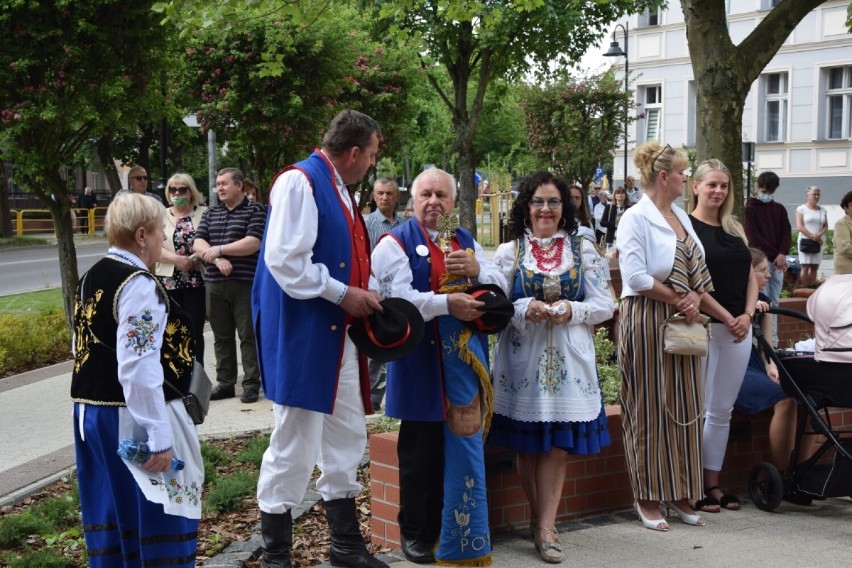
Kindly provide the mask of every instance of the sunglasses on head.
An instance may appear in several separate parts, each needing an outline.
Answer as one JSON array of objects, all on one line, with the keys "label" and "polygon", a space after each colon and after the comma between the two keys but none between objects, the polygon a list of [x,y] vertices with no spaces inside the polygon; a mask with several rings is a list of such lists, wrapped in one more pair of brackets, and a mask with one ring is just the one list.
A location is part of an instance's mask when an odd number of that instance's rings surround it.
[{"label": "sunglasses on head", "polygon": [[653,161],[651,170],[653,173],[657,161],[668,149],[672,149],[673,148],[669,145],[671,144],[666,144],[662,149],[656,156]]},{"label": "sunglasses on head", "polygon": [[148,176],[142,175],[138,175],[140,176],[131,176],[131,178],[136,180],[139,181],[146,181],[148,180]]},{"label": "sunglasses on head", "polygon": [[183,195],[189,192],[191,188],[184,186],[180,187],[168,187],[168,192],[171,194],[178,194]]}]

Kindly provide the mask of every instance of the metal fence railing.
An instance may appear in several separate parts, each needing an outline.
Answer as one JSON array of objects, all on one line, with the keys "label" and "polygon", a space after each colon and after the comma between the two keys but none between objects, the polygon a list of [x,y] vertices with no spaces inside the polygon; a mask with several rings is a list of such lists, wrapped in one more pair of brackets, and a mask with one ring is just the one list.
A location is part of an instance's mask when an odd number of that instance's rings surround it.
[{"label": "metal fence railing", "polygon": [[482,246],[495,246],[505,241],[505,229],[514,199],[510,192],[482,194],[476,202],[477,240]]},{"label": "metal fence railing", "polygon": [[[51,233],[55,230],[53,221],[49,211],[45,209],[21,209],[12,211],[15,236],[23,236],[28,234]],[[92,209],[82,208],[72,208],[72,222],[75,232],[91,235],[103,230],[104,220],[107,207],[97,207]]]}]

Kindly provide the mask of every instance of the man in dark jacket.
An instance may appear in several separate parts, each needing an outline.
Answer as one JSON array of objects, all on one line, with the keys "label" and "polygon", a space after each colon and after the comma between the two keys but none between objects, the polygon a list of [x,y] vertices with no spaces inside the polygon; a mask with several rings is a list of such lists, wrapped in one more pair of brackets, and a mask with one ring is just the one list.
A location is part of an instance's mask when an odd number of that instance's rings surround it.
[{"label": "man in dark jacket", "polygon": [[[770,299],[772,305],[777,307],[785,273],[789,269],[786,257],[791,245],[791,227],[786,209],[783,205],[774,201],[774,194],[780,184],[778,175],[773,172],[762,172],[757,179],[757,195],[748,199],[745,210],[745,230],[750,245],[763,251],[769,260],[770,278],[763,291]],[[777,330],[775,341],[777,345]]]}]

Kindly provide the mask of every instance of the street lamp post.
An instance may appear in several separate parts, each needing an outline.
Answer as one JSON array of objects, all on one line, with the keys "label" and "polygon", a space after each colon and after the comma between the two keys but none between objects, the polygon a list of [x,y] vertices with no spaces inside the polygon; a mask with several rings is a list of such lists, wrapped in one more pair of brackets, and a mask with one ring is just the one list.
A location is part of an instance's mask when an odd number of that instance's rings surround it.
[{"label": "street lamp post", "polygon": [[[625,93],[629,93],[629,69],[628,46],[628,21],[623,24],[617,24],[613,32],[613,40],[607,52],[602,55],[609,57],[623,56],[625,59]],[[625,108],[624,125],[624,181],[626,185],[628,161],[628,136],[629,108]],[[624,44],[623,51],[615,37],[619,27],[623,30]]]}]

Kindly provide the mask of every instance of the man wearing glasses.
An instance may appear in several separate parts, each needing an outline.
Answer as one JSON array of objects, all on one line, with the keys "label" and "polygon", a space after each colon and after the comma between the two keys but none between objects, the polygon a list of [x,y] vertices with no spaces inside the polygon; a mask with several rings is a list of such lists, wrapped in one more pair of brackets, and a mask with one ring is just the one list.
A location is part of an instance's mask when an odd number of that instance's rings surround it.
[{"label": "man wearing glasses", "polygon": [[126,191],[130,191],[150,197],[157,200],[159,203],[163,204],[163,200],[159,195],[147,191],[148,185],[148,177],[147,172],[144,167],[137,165],[132,167],[128,173],[128,180],[129,190],[121,190],[119,193]]}]

